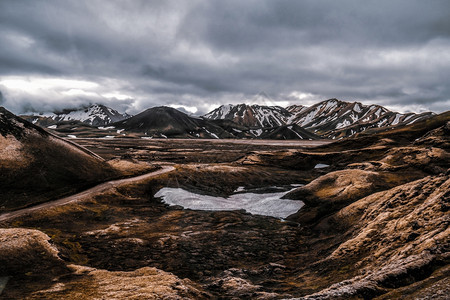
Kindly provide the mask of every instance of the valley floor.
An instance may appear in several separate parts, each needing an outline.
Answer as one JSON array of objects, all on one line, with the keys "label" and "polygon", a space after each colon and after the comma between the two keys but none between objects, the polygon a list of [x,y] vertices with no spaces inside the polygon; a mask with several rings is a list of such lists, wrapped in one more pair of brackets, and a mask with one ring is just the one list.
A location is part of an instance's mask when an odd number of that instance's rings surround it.
[{"label": "valley floor", "polygon": [[[106,159],[113,165],[132,168],[143,162],[162,167],[166,171],[138,180],[127,180],[83,195],[79,200],[17,215],[0,216],[0,276],[6,274],[10,278],[0,297],[6,299],[279,299],[291,298],[318,299],[400,298],[433,297],[443,300],[449,293],[448,249],[449,245],[448,213],[450,184],[448,142],[446,135],[435,134],[432,140],[425,138],[401,144],[389,138],[356,141],[351,148],[346,143],[306,142],[225,141],[197,140],[77,139],[78,143]],[[244,211],[202,211],[167,205],[154,195],[163,187],[179,188],[200,194],[227,197],[239,188],[254,189],[271,186],[287,186],[294,184],[306,184],[285,196],[291,199],[305,201],[305,207],[285,220],[266,216],[252,215]]]}]

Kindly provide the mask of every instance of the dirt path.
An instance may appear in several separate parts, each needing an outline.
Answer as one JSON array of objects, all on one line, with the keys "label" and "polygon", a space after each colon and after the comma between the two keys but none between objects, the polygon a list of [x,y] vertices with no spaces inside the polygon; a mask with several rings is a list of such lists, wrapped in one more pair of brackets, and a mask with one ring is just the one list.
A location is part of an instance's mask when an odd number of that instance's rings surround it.
[{"label": "dirt path", "polygon": [[40,210],[63,205],[74,202],[81,201],[86,198],[95,194],[103,192],[107,190],[121,185],[144,180],[158,176],[175,170],[174,166],[163,166],[162,168],[156,171],[142,175],[130,178],[116,180],[110,181],[103,183],[84,191],[64,198],[41,204],[32,207],[26,208],[11,212],[5,213],[0,216],[0,222],[22,216]]}]

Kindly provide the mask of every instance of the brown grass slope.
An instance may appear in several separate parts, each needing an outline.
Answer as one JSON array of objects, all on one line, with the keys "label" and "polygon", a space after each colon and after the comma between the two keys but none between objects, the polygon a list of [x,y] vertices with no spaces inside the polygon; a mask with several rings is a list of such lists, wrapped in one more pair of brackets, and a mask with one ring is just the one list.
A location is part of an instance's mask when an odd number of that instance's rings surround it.
[{"label": "brown grass slope", "polygon": [[[439,283],[444,273],[448,275],[449,251],[448,204],[449,198],[450,180],[448,174],[439,176],[431,176],[365,197],[342,209],[320,223],[327,223],[327,228],[347,238],[325,258],[313,264],[310,268],[328,276],[327,278],[340,278],[337,282],[314,294],[300,299],[371,299],[376,297],[399,298],[400,294],[408,298],[414,298],[426,288],[435,287],[428,291],[426,296],[439,295],[445,289]],[[298,278],[307,278],[304,272]],[[442,296],[435,299],[447,299]]]},{"label": "brown grass slope", "polygon": [[[305,201],[305,207],[290,218],[313,231],[315,235],[335,246],[325,257],[317,261],[306,272],[299,272],[298,280],[323,283],[329,281],[328,287],[301,299],[371,299],[375,297],[386,299],[396,298],[413,299],[420,296],[432,296],[438,299],[446,299],[448,288],[443,280],[449,273],[449,220],[450,180],[449,127],[449,112],[406,127],[378,133],[369,138],[380,141],[388,139],[392,141],[381,157],[375,156],[370,160],[346,165],[345,169],[330,172],[319,177],[310,183],[290,193],[287,197]],[[323,147],[335,150],[345,144],[347,148],[351,141],[365,140],[368,136],[363,136]]]},{"label": "brown grass slope", "polygon": [[0,211],[12,210],[39,202],[46,201],[78,190],[118,175],[116,171],[106,163],[98,156],[84,148],[72,142],[62,139],[27,121],[16,116],[5,109],[0,107]]}]

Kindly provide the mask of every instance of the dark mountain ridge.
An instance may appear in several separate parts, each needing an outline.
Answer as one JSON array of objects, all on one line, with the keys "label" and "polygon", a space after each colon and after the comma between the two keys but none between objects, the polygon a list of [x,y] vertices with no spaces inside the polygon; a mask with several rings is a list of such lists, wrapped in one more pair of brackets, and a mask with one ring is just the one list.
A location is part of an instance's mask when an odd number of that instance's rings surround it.
[{"label": "dark mountain ridge", "polygon": [[111,124],[117,128],[123,129],[129,132],[138,132],[143,133],[147,136],[152,137],[194,138],[228,138],[233,136],[218,126],[201,118],[197,118],[191,117],[184,113],[170,107],[161,106],[148,109],[143,112],[125,120]]}]

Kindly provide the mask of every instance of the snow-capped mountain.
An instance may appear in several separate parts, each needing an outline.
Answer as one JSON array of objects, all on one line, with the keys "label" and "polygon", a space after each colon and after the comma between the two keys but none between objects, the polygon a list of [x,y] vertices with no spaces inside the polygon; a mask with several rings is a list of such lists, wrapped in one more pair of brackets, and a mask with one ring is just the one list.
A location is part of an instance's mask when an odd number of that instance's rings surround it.
[{"label": "snow-capped mountain", "polygon": [[349,136],[353,135],[371,128],[381,128],[403,124],[407,125],[434,115],[430,113],[419,114],[409,113],[404,114],[393,112],[379,105],[364,105],[358,102],[347,102],[334,99],[329,99],[316,104],[306,109],[302,109],[292,117],[289,121],[327,138],[335,138]]},{"label": "snow-capped mountain", "polygon": [[107,125],[111,123],[120,121],[126,119],[130,117],[127,113],[119,113],[118,111],[100,104],[94,104],[90,106],[85,108],[77,109],[64,110],[60,112],[42,113],[34,114],[30,116],[24,116],[25,118],[34,123],[45,123],[45,126],[49,124],[50,119],[56,123],[66,121],[78,121],[94,126],[102,126]]},{"label": "snow-capped mountain", "polygon": [[[295,124],[301,127],[317,134],[323,137],[332,139],[349,136],[373,128],[383,128],[391,126],[406,125],[431,117],[434,113],[423,113],[421,114],[409,113],[404,114],[390,111],[382,106],[376,105],[364,105],[358,102],[347,102],[334,99],[329,99],[308,107],[301,105],[292,105],[285,108],[277,106],[265,106],[241,104],[237,105],[223,105],[207,114],[203,117],[213,120],[225,119],[230,120],[241,125],[252,127],[276,127]],[[257,129],[253,128],[255,133]]]},{"label": "snow-capped mountain", "polygon": [[285,109],[279,106],[266,106],[241,104],[235,105],[230,104],[226,105],[223,105],[216,109],[204,115],[205,118],[213,120],[222,119],[232,120],[232,121],[241,125],[252,127],[272,127],[285,125],[288,119],[292,114]]}]

